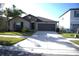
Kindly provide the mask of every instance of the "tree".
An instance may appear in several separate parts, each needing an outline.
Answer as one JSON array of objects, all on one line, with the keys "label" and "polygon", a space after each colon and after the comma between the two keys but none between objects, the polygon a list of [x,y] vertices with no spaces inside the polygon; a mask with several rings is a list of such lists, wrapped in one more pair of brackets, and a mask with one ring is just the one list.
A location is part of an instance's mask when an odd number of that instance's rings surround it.
[{"label": "tree", "polygon": [[15,17],[21,16],[21,15],[26,13],[21,10],[22,9],[17,9],[15,5],[13,5],[12,9],[8,8],[7,7],[5,11],[4,9],[4,12],[5,16],[9,18],[10,17],[14,18]]},{"label": "tree", "polygon": [[6,28],[6,21],[4,17],[0,16],[0,31],[4,31]]},{"label": "tree", "polygon": [[[23,14],[24,14],[26,13],[21,10],[22,9],[17,9],[15,5],[14,4],[12,8],[6,8],[4,11],[4,15],[6,16],[7,20],[7,21],[11,18],[9,17],[14,18],[20,16]],[[7,23],[7,28],[8,28],[8,21]],[[8,30],[8,29],[7,29],[7,30]]]}]

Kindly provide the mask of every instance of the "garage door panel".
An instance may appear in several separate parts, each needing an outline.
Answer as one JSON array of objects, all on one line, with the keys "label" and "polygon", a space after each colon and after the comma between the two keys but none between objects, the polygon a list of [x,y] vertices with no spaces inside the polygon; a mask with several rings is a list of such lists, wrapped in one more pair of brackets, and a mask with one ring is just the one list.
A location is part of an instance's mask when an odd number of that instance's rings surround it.
[{"label": "garage door panel", "polygon": [[38,24],[38,30],[41,31],[55,31],[55,24]]}]

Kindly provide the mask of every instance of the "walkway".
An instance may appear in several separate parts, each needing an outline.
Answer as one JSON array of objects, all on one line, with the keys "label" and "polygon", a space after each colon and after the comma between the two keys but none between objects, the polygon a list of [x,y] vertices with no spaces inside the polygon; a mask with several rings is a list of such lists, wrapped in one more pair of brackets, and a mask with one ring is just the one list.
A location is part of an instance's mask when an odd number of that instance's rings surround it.
[{"label": "walkway", "polygon": [[0,35],[0,37],[9,37],[20,38],[28,38],[30,36],[24,36],[12,35]]}]

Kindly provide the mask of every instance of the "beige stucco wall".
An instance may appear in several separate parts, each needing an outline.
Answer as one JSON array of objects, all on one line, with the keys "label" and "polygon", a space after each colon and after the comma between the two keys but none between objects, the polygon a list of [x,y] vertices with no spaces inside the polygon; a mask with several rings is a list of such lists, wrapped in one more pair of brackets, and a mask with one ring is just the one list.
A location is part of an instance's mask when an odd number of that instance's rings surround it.
[{"label": "beige stucco wall", "polygon": [[14,22],[18,23],[16,22],[23,22],[23,28],[28,29],[26,28],[30,29],[30,23],[24,19],[20,18],[16,18],[12,20],[8,23],[10,23],[9,26],[10,30],[13,31],[14,29],[13,25],[14,27],[13,23],[14,25]]}]

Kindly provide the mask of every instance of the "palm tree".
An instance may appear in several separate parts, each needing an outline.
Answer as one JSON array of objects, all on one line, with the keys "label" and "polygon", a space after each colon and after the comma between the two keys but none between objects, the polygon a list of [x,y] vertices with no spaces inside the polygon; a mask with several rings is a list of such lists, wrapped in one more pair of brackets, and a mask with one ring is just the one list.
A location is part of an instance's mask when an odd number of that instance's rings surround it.
[{"label": "palm tree", "polygon": [[[4,12],[5,17],[6,15],[7,21],[11,18],[9,17],[14,18],[20,16],[23,14],[24,14],[26,13],[21,10],[22,9],[17,9],[15,5],[13,5],[12,9],[8,8],[5,9]],[[8,27],[8,21],[7,23],[7,27]],[[9,29],[7,29],[7,30],[8,30]]]},{"label": "palm tree", "polygon": [[14,4],[12,9],[8,8],[7,7],[5,11],[4,9],[4,13],[6,17],[10,17],[15,18],[13,17],[22,16],[20,15],[24,14],[26,13],[21,10],[22,9],[17,9],[15,5]]},{"label": "palm tree", "polygon": [[17,6],[13,5],[12,15],[10,16],[14,17],[21,16],[23,14],[25,14],[25,12],[24,12],[20,9],[16,9],[16,7]]}]

